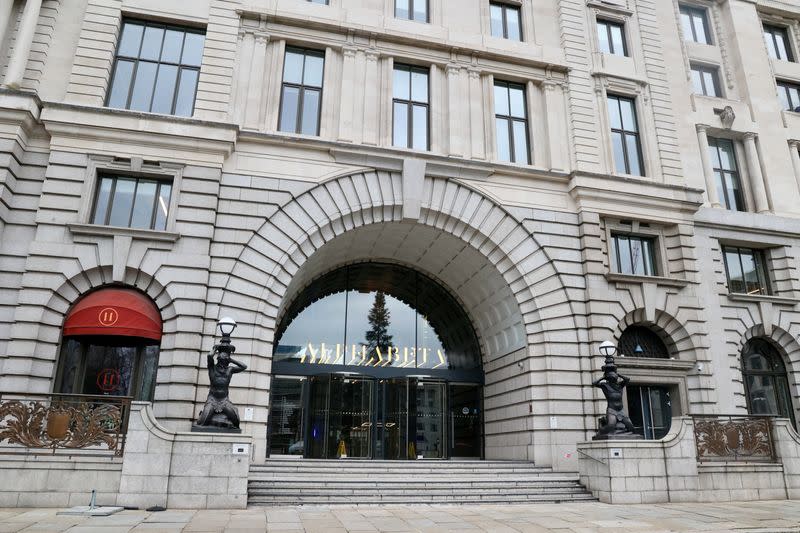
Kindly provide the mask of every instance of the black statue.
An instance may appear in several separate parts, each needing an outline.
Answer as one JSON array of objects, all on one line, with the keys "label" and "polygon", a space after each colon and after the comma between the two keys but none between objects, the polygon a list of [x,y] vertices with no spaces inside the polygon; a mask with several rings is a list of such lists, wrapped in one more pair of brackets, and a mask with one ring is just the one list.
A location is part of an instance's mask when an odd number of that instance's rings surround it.
[{"label": "black statue", "polygon": [[635,431],[633,424],[624,411],[623,404],[623,392],[630,379],[617,373],[617,367],[614,361],[613,355],[607,355],[602,369],[604,373],[602,377],[593,382],[593,386],[601,389],[607,401],[606,415],[602,417],[600,427],[593,440],[621,439],[642,438]]},{"label": "black statue", "polygon": [[[246,365],[231,358],[231,353],[235,352],[235,348],[230,342],[230,336],[224,334],[220,344],[215,345],[207,357],[207,365],[210,383],[208,397],[199,418],[192,428],[193,431],[209,431],[241,432],[239,425],[240,420],[236,408],[229,398],[229,385],[233,375],[247,369]],[[213,358],[217,355],[216,362]]]}]

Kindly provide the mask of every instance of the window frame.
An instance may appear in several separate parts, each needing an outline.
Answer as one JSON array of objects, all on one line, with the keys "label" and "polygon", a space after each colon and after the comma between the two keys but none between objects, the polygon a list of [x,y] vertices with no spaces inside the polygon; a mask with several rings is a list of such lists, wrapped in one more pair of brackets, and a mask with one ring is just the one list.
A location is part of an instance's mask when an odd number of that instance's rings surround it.
[{"label": "window frame", "polygon": [[[114,53],[112,69],[106,88],[103,107],[111,109],[121,109],[139,112],[144,112],[191,118],[194,114],[199,86],[200,73],[202,66],[202,58],[205,54],[206,36],[206,29],[197,27],[157,22],[131,17],[123,17],[121,22]],[[201,64],[196,66],[187,64],[162,61],[165,40],[163,36],[158,60],[154,61],[140,58],[141,47],[147,27],[163,28],[165,32],[169,30],[184,32],[184,38],[181,44],[181,58],[185,40],[185,34],[191,33],[203,35],[203,48],[201,56]],[[131,101],[138,71],[141,62],[152,63],[157,65],[150,97],[150,105],[147,111],[131,109]],[[162,113],[152,110],[155,92],[158,82],[158,75],[161,65],[176,66],[177,72],[173,92],[170,113]],[[110,102],[114,87],[114,83],[120,59],[127,62],[133,62],[131,74],[124,107],[111,107]],[[178,104],[178,95],[182,75],[184,70],[191,70],[197,72],[197,80],[195,84],[190,114],[186,115],[177,115],[175,111]],[[143,26],[142,36],[139,42],[139,51],[136,57],[124,55],[120,55],[120,47],[125,26],[129,23]]]},{"label": "window frame", "polygon": [[[277,130],[282,133],[319,137],[321,130],[321,116],[323,104],[326,55],[324,50],[319,50],[307,48],[291,46],[286,46],[284,52],[284,60],[281,66],[281,76],[280,93],[277,112],[278,118]],[[319,92],[319,103],[317,111],[315,134],[304,133],[297,130],[302,130],[302,121],[305,96],[306,90],[313,90]],[[298,89],[298,97],[297,108],[295,111],[295,127],[294,131],[282,130],[283,108],[285,87],[287,86]],[[290,52],[293,53],[299,53],[303,55],[303,65],[301,75],[303,79],[300,84],[285,81],[285,72],[286,60]],[[305,71],[305,62],[308,55],[322,58],[323,63],[320,75],[321,85],[318,87],[311,85],[306,85],[304,77]]]},{"label": "window frame", "polygon": [[[791,394],[789,373],[782,348],[775,346],[773,341],[767,337],[755,337],[748,340],[740,352],[740,369],[748,414],[755,416],[785,416],[781,414],[775,415],[758,415],[753,413],[752,398],[748,377],[767,377],[772,379],[773,390],[776,394],[776,403],[780,402],[780,392],[784,393],[785,407],[788,411],[786,417],[790,419],[793,427],[797,428],[796,415],[796,408]],[[745,357],[754,353],[765,359],[775,359],[779,365],[780,369],[773,368],[762,370],[748,370],[746,366]],[[763,342],[772,353],[765,355],[758,347]],[[783,391],[777,390],[780,385]]]},{"label": "window frame", "polygon": [[[724,98],[724,94],[720,80],[720,71],[719,67],[700,63],[692,62],[690,65],[690,69],[692,76],[692,87],[695,95],[717,98]],[[706,80],[703,74],[707,74],[711,75],[712,87],[714,94],[709,94],[706,85]],[[700,75],[701,92],[697,92],[697,88],[694,83],[694,73],[698,72]]]},{"label": "window frame", "polygon": [[[602,53],[619,56],[620,57],[629,57],[629,53],[627,41],[626,23],[615,19],[598,16],[595,21],[596,22],[595,26],[598,34],[598,50]],[[618,53],[615,49],[614,42],[611,31],[612,26],[620,28],[621,38],[622,54]],[[603,26],[608,40],[610,51],[606,52],[600,48],[600,36],[601,26]]]},{"label": "window frame", "polygon": [[[525,37],[523,29],[522,5],[515,4],[499,1],[489,1],[489,21],[490,35],[497,38],[506,39],[515,42],[525,42]],[[502,35],[496,35],[492,32],[491,15],[491,11],[492,7],[498,7],[501,9],[502,17]],[[511,39],[508,35],[508,21],[507,12],[512,11],[516,12],[517,18],[517,23],[519,30],[519,39]]]},{"label": "window frame", "polygon": [[[610,239],[609,243],[610,257],[610,273],[615,274],[632,276],[653,277],[662,277],[659,252],[659,236],[628,231],[623,231],[617,228],[612,228],[609,232]],[[643,253],[642,258],[642,264],[645,272],[641,274],[636,273],[633,262],[632,240],[639,241]],[[621,268],[622,263],[619,238],[622,237],[628,239],[629,254],[631,257],[630,272],[626,272]],[[649,248],[652,252],[652,256],[648,258],[644,252],[645,248],[644,243],[645,241],[649,242]],[[650,270],[648,274],[648,266]]]},{"label": "window frame", "polygon": [[[781,79],[777,79],[776,83],[779,93],[779,99],[783,105],[784,100],[781,96],[785,96],[786,102],[789,102],[789,108],[783,107],[783,111],[800,112],[800,84],[795,82]],[[796,91],[798,96],[797,101],[793,104],[790,91],[792,88]]]},{"label": "window frame", "polygon": [[[714,45],[713,33],[710,24],[709,7],[701,6],[695,4],[679,3],[679,15],[681,18],[681,27],[683,27],[682,16],[689,16],[689,25],[692,31],[689,41],[699,44]],[[702,18],[703,22],[703,41],[698,40],[698,33],[694,18]],[[684,34],[684,41],[688,37]]]},{"label": "window frame", "polygon": [[[722,243],[721,248],[725,270],[728,294],[738,295],[759,296],[771,296],[774,292],[769,274],[768,265],[767,249],[761,248],[756,248]],[[759,292],[752,292],[748,291],[748,283],[744,278],[744,266],[742,260],[743,251],[750,254],[756,267],[756,276],[760,285]],[[735,253],[738,259],[739,264],[739,268],[742,273],[742,283],[744,283],[744,291],[733,291],[731,283],[730,267],[728,261],[728,253]]]},{"label": "window frame", "polygon": [[[721,192],[718,187],[717,194],[726,210],[744,212],[748,211],[748,204],[745,198],[745,191],[735,141],[730,139],[708,136],[707,138],[709,149],[713,149],[717,150],[717,160],[722,161],[721,150],[719,146],[720,142],[728,143],[731,147],[731,151],[733,155],[732,160],[736,168],[731,170],[722,168],[721,163],[719,168],[714,166],[713,162],[714,158],[710,157],[711,168],[713,173],[714,185],[718,186],[718,173],[721,175],[723,188]],[[738,193],[738,198],[734,196],[734,200],[739,204],[738,208],[732,207],[731,200],[728,195],[728,177],[735,177]]]},{"label": "window frame", "polygon": [[[495,137],[497,136],[497,118],[502,119],[506,121],[508,126],[509,142],[509,150],[510,160],[504,162],[521,165],[531,165],[533,161],[532,146],[527,97],[528,99],[528,92],[525,84],[517,82],[501,80],[494,78],[492,88],[492,94],[495,95],[495,88],[499,86],[504,86],[509,95],[509,101],[508,103],[509,115],[503,115],[498,113],[497,102],[494,102],[494,110],[493,114],[495,125],[494,129]],[[526,160],[523,162],[518,160],[515,148],[513,125],[515,121],[524,123],[524,129],[526,137]],[[524,119],[511,115],[510,94],[511,88],[522,90],[522,95],[524,111]],[[495,138],[495,149],[499,160],[499,154],[497,138]]]},{"label": "window frame", "polygon": [[[408,11],[409,15],[408,17],[400,17],[398,14],[397,0],[393,0],[393,13],[395,19],[402,20],[425,23],[430,23],[431,14],[430,13],[430,0],[407,0],[409,7]],[[415,9],[414,8],[416,4],[424,1],[425,7],[425,20],[421,20],[414,18]]]},{"label": "window frame", "polygon": [[[173,181],[167,178],[116,172],[99,171],[91,208],[89,223],[93,225],[137,230],[166,231],[169,225],[170,209],[172,202],[172,195],[175,194]],[[120,179],[134,179],[135,183],[127,225],[122,226],[110,224],[110,220],[117,186]],[[133,220],[138,189],[141,182],[155,182],[157,186],[150,215],[150,222],[148,227],[131,226]],[[111,190],[109,192],[105,215],[103,223],[94,221],[97,211],[100,193],[100,187],[105,177],[112,180]],[[162,186],[168,183],[170,187],[170,195],[167,204],[167,211],[164,217],[164,228],[155,228],[158,200]]]},{"label": "window frame", "polygon": [[[396,70],[408,71],[409,75],[409,100],[395,97],[395,88],[393,84],[392,89],[392,117],[391,138],[393,147],[398,148],[411,150],[430,151],[431,147],[431,108],[430,104],[431,96],[431,71],[430,67],[423,67],[418,65],[403,63],[394,63],[392,67],[392,81],[394,85],[394,74]],[[413,136],[414,130],[413,111],[415,106],[421,106],[425,108],[426,112],[426,144],[425,148],[417,148],[413,146]],[[399,146],[394,143],[395,137],[395,127],[396,123],[395,106],[397,103],[405,105],[407,115],[406,146]],[[413,85],[412,76],[414,72],[426,75],[427,93],[427,102],[418,101],[413,99],[412,89]]]},{"label": "window frame", "polygon": [[[623,124],[621,128],[615,128],[612,123],[610,115],[609,116],[610,145],[613,165],[614,169],[617,174],[625,174],[633,176],[644,177],[648,176],[643,152],[641,128],[639,124],[639,111],[637,108],[637,97],[616,93],[606,93],[606,109],[608,109],[609,101],[616,100],[621,118],[622,114],[621,102],[624,100],[631,104],[633,118],[636,130],[627,130]],[[625,164],[625,169],[621,170],[616,167],[616,159],[614,156],[614,133],[621,134],[623,140],[622,145]],[[632,172],[631,163],[628,147],[627,139],[629,136],[634,137],[636,141],[637,155],[639,161],[640,173],[636,174]]]},{"label": "window frame", "polygon": [[[777,24],[762,21],[762,33],[765,39],[765,44],[767,48],[768,56],[772,59],[781,61],[796,62],[792,42],[792,38],[788,27]],[[777,40],[779,35],[786,51],[787,57],[780,57],[780,52]],[[772,49],[770,47],[767,40],[767,34],[772,41]],[[769,52],[773,49],[776,51],[774,56]]]}]

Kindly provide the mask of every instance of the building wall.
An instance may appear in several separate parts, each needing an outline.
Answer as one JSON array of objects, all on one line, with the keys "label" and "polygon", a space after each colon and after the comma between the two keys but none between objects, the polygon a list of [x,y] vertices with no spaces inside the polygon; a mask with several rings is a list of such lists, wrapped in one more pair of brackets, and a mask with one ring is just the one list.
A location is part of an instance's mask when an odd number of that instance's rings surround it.
[{"label": "building wall", "polygon": [[[70,306],[89,289],[119,282],[143,289],[158,304],[165,322],[154,409],[171,428],[186,430],[206,397],[207,378],[201,368],[219,316],[232,313],[240,323],[234,341],[250,371],[233,379],[232,401],[255,412],[243,428],[254,437],[254,458],[264,457],[274,330],[283,309],[309,280],[346,261],[380,258],[415,265],[455,292],[474,322],[485,354],[487,455],[576,469],[575,443],[593,433],[602,405],[590,382],[599,375],[598,343],[618,338],[627,325],[647,324],[662,336],[673,359],[661,361],[626,359],[620,366],[639,383],[668,383],[678,391],[677,414],[746,411],[738,353],[749,338],[766,335],[783,350],[796,407],[800,393],[800,347],[797,343],[797,274],[800,114],[780,110],[775,78],[800,80],[798,63],[768,59],[758,18],[787,24],[794,39],[800,39],[800,8],[778,0],[694,2],[709,9],[714,45],[685,42],[677,3],[652,0],[520,0],[524,43],[490,36],[488,3],[478,0],[431,0],[430,24],[395,19],[391,0],[330,0],[328,7],[298,0],[210,0],[191,2],[136,0],[43,1],[23,82],[0,93],[0,390],[50,392],[56,372],[63,319]],[[206,41],[192,119],[104,108],[122,15],[206,28]],[[98,168],[173,178],[176,192],[167,230],[159,233],[88,225]],[[319,137],[277,132],[283,58],[287,45],[325,50],[325,65]],[[392,148],[392,69],[395,62],[430,66],[430,151]],[[493,118],[495,78],[525,85],[532,165],[499,162]],[[748,212],[733,212],[712,204],[703,135],[732,138],[737,144]],[[730,296],[719,242],[768,248],[773,296]],[[645,177],[615,172],[606,94],[635,97]],[[609,237],[617,230],[644,232],[659,239],[659,277],[615,275],[609,260]],[[688,65],[698,61],[719,67],[724,99],[693,95]],[[625,23],[628,58],[598,52],[596,18]],[[4,76],[15,47],[25,2],[16,1],[1,46],[0,76]],[[736,116],[728,125],[718,112],[728,106]]]}]

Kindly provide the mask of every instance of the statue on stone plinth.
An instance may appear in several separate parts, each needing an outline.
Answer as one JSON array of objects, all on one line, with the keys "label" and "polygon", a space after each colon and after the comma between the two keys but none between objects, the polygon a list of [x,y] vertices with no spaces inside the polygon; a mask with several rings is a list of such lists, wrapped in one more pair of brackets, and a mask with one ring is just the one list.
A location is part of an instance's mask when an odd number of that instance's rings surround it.
[{"label": "statue on stone plinth", "polygon": [[232,358],[231,354],[235,352],[235,347],[231,344],[230,335],[236,325],[232,318],[224,318],[219,321],[222,338],[220,344],[215,345],[207,357],[207,366],[210,384],[207,400],[197,421],[192,427],[192,431],[242,432],[239,426],[240,421],[237,410],[229,397],[229,387],[233,375],[247,369],[246,365]]},{"label": "statue on stone plinth", "polygon": [[628,377],[618,374],[613,355],[616,349],[611,342],[604,342],[600,349],[605,356],[605,364],[601,367],[604,373],[602,377],[593,382],[593,386],[601,388],[607,402],[606,416],[601,419],[601,425],[593,440],[643,438],[637,434],[630,419],[624,411],[623,400],[624,387],[631,381]]}]

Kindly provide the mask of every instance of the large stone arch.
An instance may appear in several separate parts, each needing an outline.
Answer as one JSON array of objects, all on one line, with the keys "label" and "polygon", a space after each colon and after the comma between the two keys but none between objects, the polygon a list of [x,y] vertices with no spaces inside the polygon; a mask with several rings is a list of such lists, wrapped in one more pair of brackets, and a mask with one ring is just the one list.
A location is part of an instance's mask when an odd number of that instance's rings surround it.
[{"label": "large stone arch", "polygon": [[628,327],[639,325],[648,327],[662,339],[671,357],[679,360],[692,361],[697,361],[696,346],[691,335],[683,324],[668,312],[658,309],[649,314],[643,307],[627,313],[618,323],[613,334],[614,341],[618,342],[622,334]]},{"label": "large stone arch", "polygon": [[[549,427],[549,415],[560,408],[564,416],[583,417],[581,378],[552,369],[547,360],[550,355],[579,358],[581,342],[569,295],[547,252],[514,216],[492,199],[457,180],[425,176],[416,198],[403,188],[410,186],[400,173],[371,170],[333,178],[296,195],[283,204],[251,235],[224,281],[219,313],[233,313],[242,325],[239,333],[250,351],[268,362],[253,364],[263,375],[253,379],[268,386],[272,343],[279,316],[295,292],[321,271],[311,268],[315,254],[349,235],[362,235],[388,227],[433,233],[443,246],[461,246],[465,253],[481,258],[484,269],[493,271],[488,278],[502,287],[491,286],[474,297],[470,311],[481,327],[485,372],[496,375],[501,387],[514,387],[518,396],[496,407],[507,414],[486,422],[487,428],[496,423],[498,433],[514,433],[506,447],[515,458],[534,458],[534,445],[541,445],[535,455],[543,464],[551,463],[550,433],[541,432],[535,443],[530,430]],[[264,394],[264,386],[254,388],[247,402],[257,407],[256,421],[266,422],[267,404],[258,395]],[[548,388],[557,383],[562,393],[569,386],[575,387],[574,398],[553,395]],[[576,441],[586,435],[583,419],[572,426]],[[452,291],[454,283],[427,267],[427,273],[439,278]],[[512,296],[498,303],[491,298],[502,290]],[[571,370],[580,368],[579,362],[564,363]],[[562,438],[563,448],[571,446]]]}]

